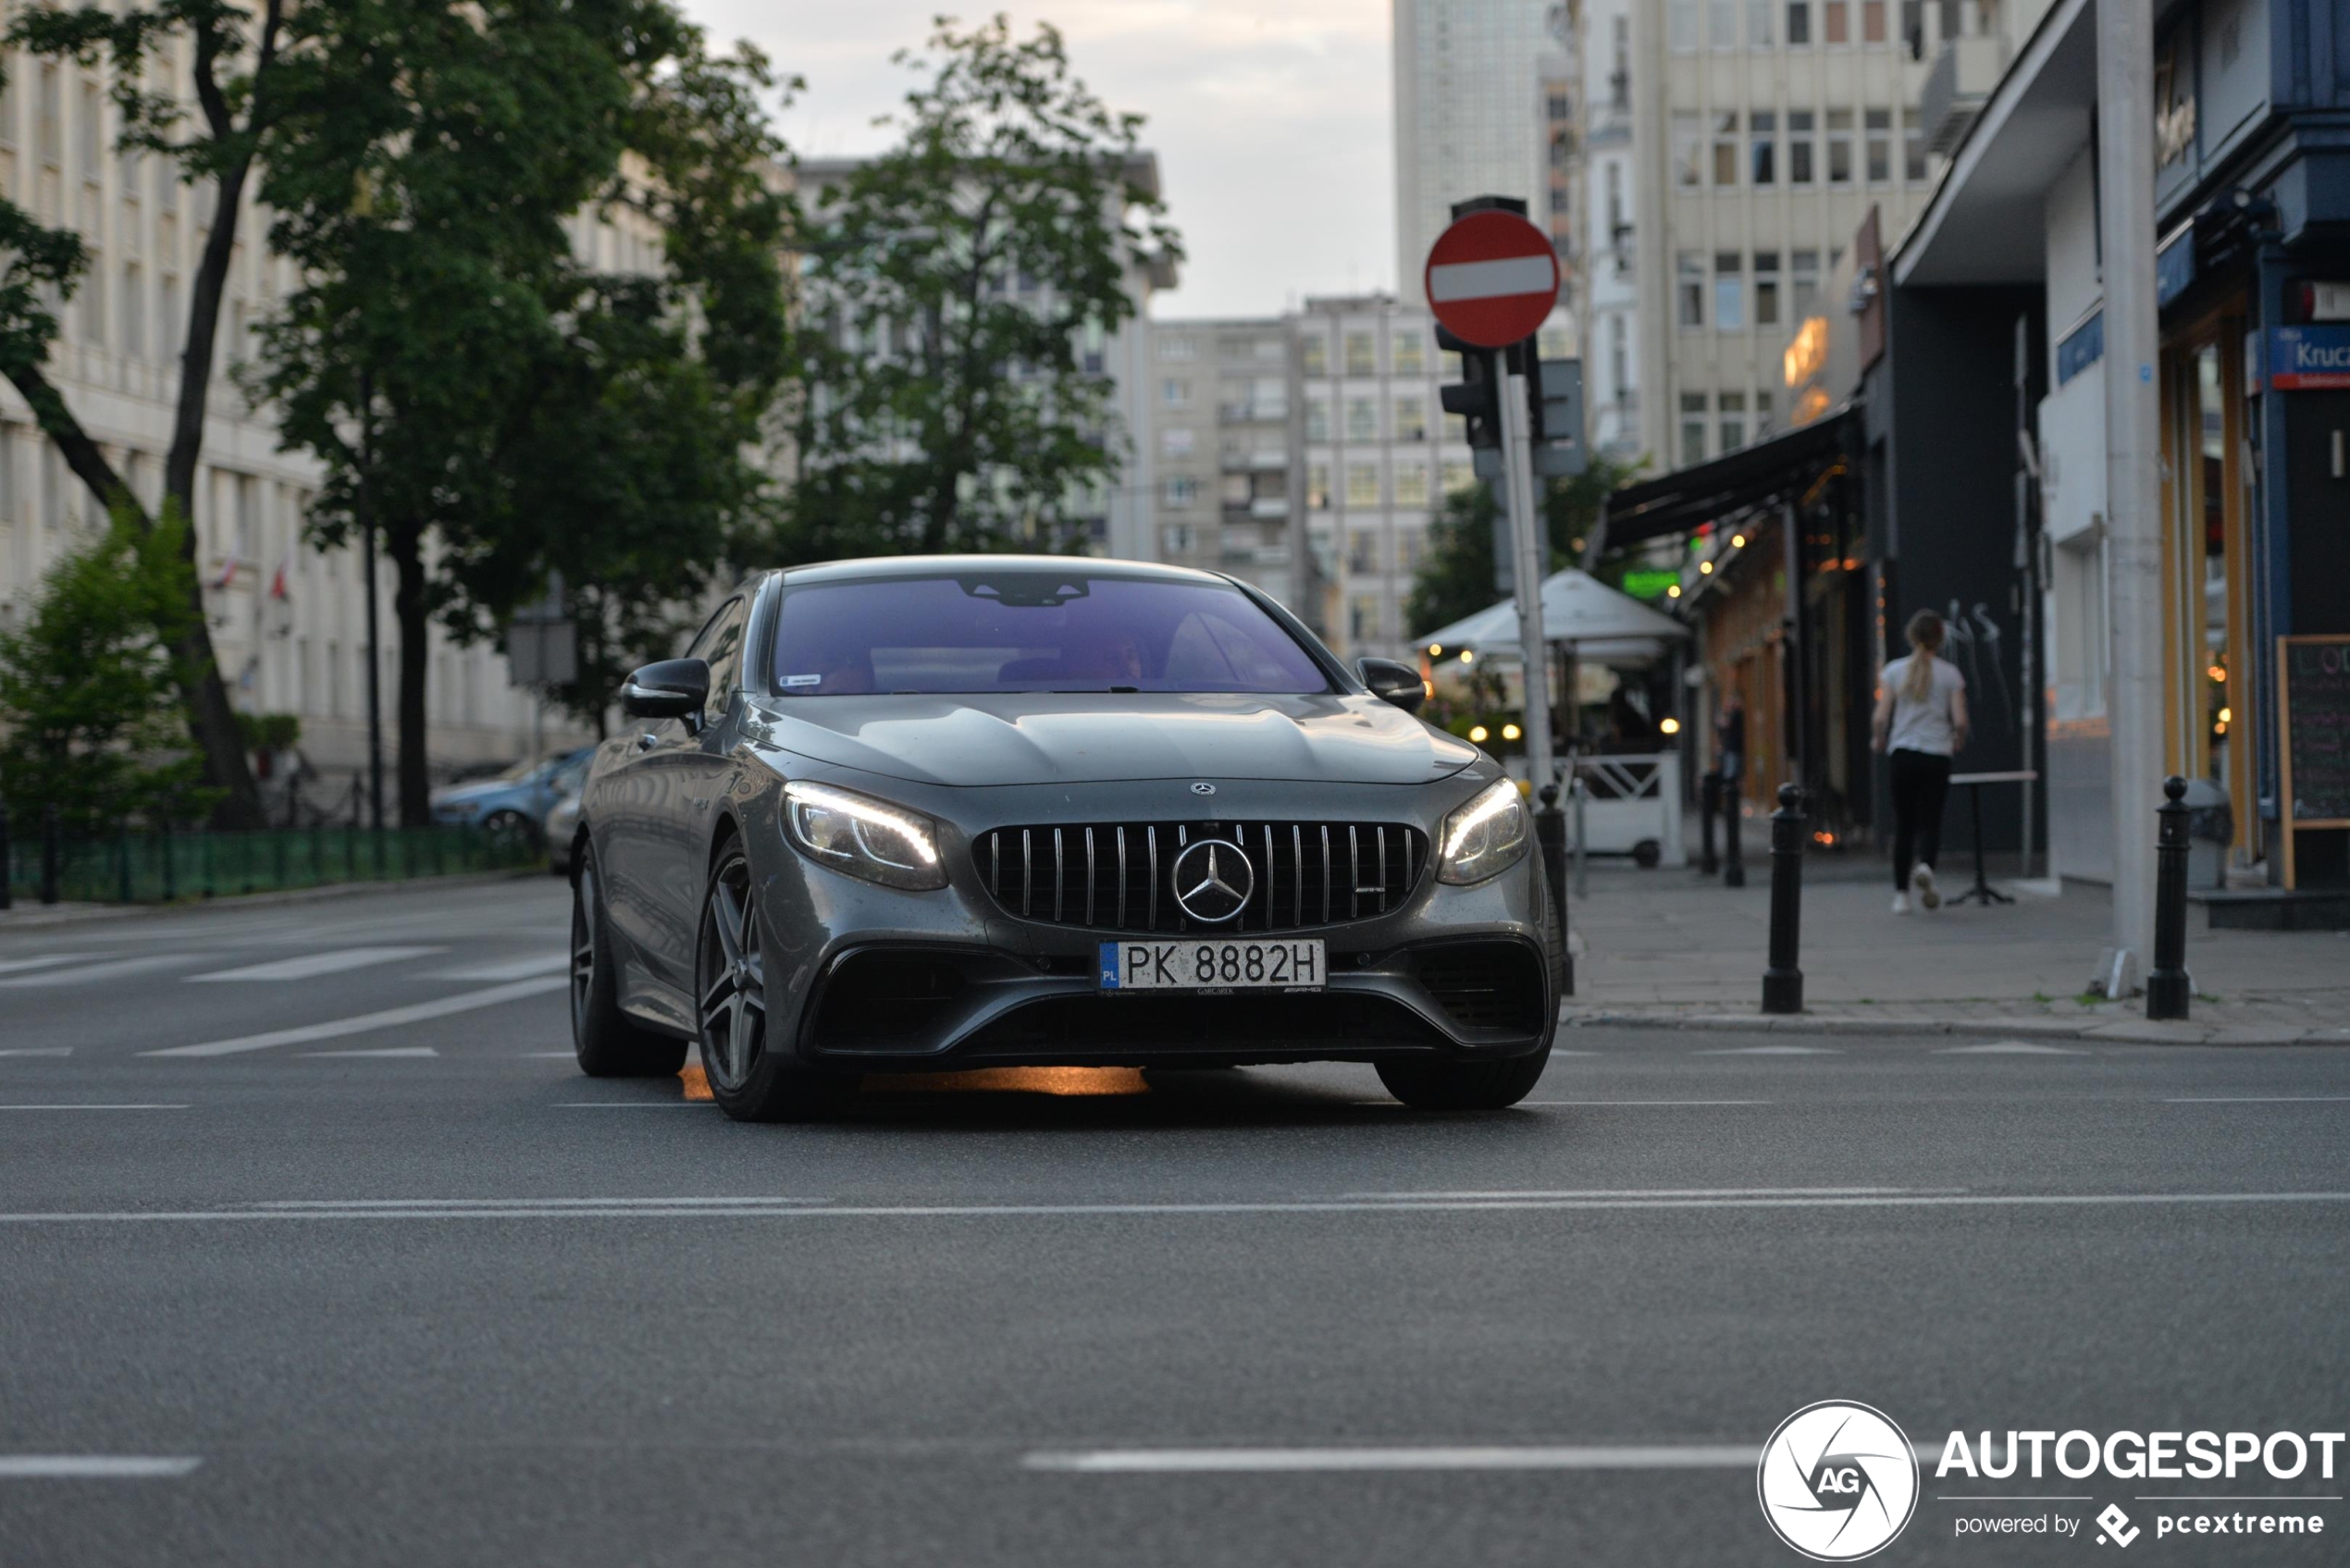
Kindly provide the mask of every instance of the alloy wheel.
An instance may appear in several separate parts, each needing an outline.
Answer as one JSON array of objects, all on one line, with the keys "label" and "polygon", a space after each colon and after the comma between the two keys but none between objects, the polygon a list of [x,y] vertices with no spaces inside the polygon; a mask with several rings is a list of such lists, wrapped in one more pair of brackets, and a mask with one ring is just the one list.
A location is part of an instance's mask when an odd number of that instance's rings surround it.
[{"label": "alloy wheel", "polygon": [[596,895],[594,865],[591,858],[582,863],[575,883],[570,942],[570,992],[575,1038],[588,1007],[595,977],[595,935],[591,905]]},{"label": "alloy wheel", "polygon": [[705,1068],[714,1080],[729,1089],[740,1087],[748,1079],[763,1046],[766,1016],[760,936],[747,860],[737,852],[721,865],[707,899],[699,950],[699,1013]]}]

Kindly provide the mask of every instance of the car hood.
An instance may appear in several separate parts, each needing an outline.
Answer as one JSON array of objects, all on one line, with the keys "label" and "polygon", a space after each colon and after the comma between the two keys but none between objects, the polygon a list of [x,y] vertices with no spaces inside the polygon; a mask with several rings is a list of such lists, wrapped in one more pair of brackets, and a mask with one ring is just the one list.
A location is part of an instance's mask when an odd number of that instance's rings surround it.
[{"label": "car hood", "polygon": [[1296,781],[1415,784],[1447,776],[1477,760],[1478,751],[1380,699],[1366,696],[1260,696],[1213,694],[1033,694],[816,698],[765,702],[753,708],[748,739],[831,765],[934,784],[981,786],[1167,779]]},{"label": "car hood", "polygon": [[453,786],[434,792],[430,798],[432,804],[436,807],[476,803],[494,797],[526,792],[526,786],[516,781],[510,780]]}]

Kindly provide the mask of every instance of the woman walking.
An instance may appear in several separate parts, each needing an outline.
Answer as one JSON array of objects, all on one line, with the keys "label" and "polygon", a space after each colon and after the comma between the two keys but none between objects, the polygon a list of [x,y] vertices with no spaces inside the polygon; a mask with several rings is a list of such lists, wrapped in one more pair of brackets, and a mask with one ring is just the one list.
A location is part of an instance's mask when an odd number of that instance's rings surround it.
[{"label": "woman walking", "polygon": [[1912,890],[1924,908],[1936,910],[1941,904],[1934,872],[1953,754],[1966,744],[1969,724],[1964,679],[1955,665],[1937,657],[1946,636],[1944,623],[1933,611],[1920,610],[1905,626],[1911,653],[1888,662],[1881,673],[1873,721],[1873,748],[1887,754],[1895,823],[1893,913],[1909,914]]}]

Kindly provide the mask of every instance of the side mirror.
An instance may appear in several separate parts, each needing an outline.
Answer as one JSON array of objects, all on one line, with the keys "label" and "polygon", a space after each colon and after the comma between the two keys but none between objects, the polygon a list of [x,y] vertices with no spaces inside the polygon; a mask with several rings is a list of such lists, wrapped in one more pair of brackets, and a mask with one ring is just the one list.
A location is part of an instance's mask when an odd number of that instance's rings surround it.
[{"label": "side mirror", "polygon": [[1374,695],[1409,712],[1416,713],[1428,694],[1417,668],[1394,661],[1367,657],[1358,660],[1356,668],[1361,679]]},{"label": "side mirror", "polygon": [[683,718],[690,722],[699,715],[708,700],[711,674],[707,661],[699,659],[678,659],[646,664],[631,673],[620,688],[619,700],[623,712],[634,718]]}]

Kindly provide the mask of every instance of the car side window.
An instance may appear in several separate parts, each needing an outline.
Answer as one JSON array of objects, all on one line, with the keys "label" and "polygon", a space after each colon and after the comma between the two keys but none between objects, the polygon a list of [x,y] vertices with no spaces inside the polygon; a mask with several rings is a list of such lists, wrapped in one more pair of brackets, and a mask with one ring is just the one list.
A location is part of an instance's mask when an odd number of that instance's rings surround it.
[{"label": "car side window", "polygon": [[702,658],[710,666],[711,677],[705,718],[713,722],[724,713],[739,670],[748,617],[748,600],[738,598],[723,608],[700,639],[693,656]]}]

